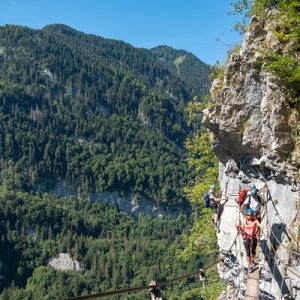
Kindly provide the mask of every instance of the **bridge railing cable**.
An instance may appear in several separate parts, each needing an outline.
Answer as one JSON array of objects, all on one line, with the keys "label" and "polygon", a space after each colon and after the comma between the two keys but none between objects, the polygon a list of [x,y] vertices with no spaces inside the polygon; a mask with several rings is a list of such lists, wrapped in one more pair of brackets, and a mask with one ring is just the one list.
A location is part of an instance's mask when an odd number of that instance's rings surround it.
[{"label": "bridge railing cable", "polygon": [[[263,234],[265,241],[265,245],[268,251],[266,252],[268,257],[267,263],[273,278],[274,278],[280,274],[279,279],[278,285],[282,295],[285,289],[284,299],[291,299],[293,298],[292,294],[293,292],[287,285],[288,279],[291,287],[292,278],[291,280],[291,274],[299,279],[300,279],[300,275],[294,270],[290,267],[290,262],[286,263],[280,258],[277,252],[278,248],[274,244],[274,240],[283,248],[287,251],[289,258],[291,254],[300,257],[300,253],[283,244],[283,241],[278,237],[278,233],[275,232],[273,224],[277,224],[275,219],[278,219],[281,225],[285,227],[285,232],[289,240],[293,242],[298,249],[298,242],[288,228],[287,225],[279,213],[277,208],[268,191],[268,202],[270,201],[274,207],[275,215],[272,221],[270,221],[267,211],[266,210],[265,230],[263,230]],[[270,260],[270,256],[274,257]],[[271,283],[270,288],[271,290]]]},{"label": "bridge railing cable", "polygon": [[[160,282],[153,281],[149,285],[140,287],[136,287],[106,292],[92,294],[74,297],[65,299],[66,300],[82,300],[102,298],[106,297],[115,296],[123,294],[127,294],[137,292],[154,289],[154,288],[166,286],[185,279],[190,277],[199,276],[204,273],[217,264],[224,260],[220,258],[215,261],[209,265],[192,273],[181,276],[175,278]],[[271,197],[268,189],[268,194],[264,202],[264,214],[262,218],[266,217],[267,230],[269,231],[269,237],[265,232],[265,236],[269,249],[269,254],[268,263],[270,262],[271,250],[277,260],[284,268],[284,269],[291,273],[296,277],[300,278],[300,274],[299,274],[290,268],[286,266],[278,256],[274,248],[269,239],[271,234],[279,244],[287,250],[296,255],[300,256],[300,253],[294,251],[283,245],[282,246],[282,241],[279,240],[273,230],[267,215],[266,205],[270,200],[273,204],[276,215],[273,221],[273,224],[277,215],[281,222],[285,225],[283,218],[280,215]],[[232,249],[236,244],[239,233],[238,231],[233,242],[229,249],[221,252],[223,255],[230,254],[231,256]],[[239,194],[226,194],[230,197],[238,195]],[[292,238],[294,236],[287,230]],[[274,267],[272,272],[274,276]],[[227,200],[224,204],[226,205]],[[285,271],[285,275],[287,274]]]},{"label": "bridge railing cable", "polygon": [[[275,276],[279,274],[280,272],[278,267],[281,266],[281,273],[282,271],[280,282],[278,282],[278,285],[280,289],[281,293],[283,293],[283,288],[287,289],[287,286],[286,281],[291,279],[287,272],[289,272],[292,274],[296,277],[300,279],[300,274],[299,274],[291,268],[280,258],[276,251],[277,250],[274,246],[270,241],[268,237],[269,237],[267,232],[265,232],[264,235],[268,249],[269,252],[273,258],[271,265],[270,263],[270,259],[268,262],[269,268],[272,275],[275,279]],[[288,293],[289,294],[285,293],[286,298],[283,299],[292,299],[286,297],[288,296],[292,297],[292,293],[291,289],[288,289]],[[271,285],[270,283],[270,287],[269,294],[271,291]]]},{"label": "bridge railing cable", "polygon": [[285,249],[289,252],[295,255],[300,257],[300,252],[295,251],[288,247],[283,244],[281,240],[280,241],[278,237],[277,236],[277,235],[272,228],[272,227],[269,221],[268,217],[267,216],[267,220],[266,224],[269,229],[270,234],[270,238],[272,236],[277,242],[279,244]]},{"label": "bridge railing cable", "polygon": [[[168,280],[160,282],[155,282],[155,286],[150,284],[146,286],[129,288],[113,291],[98,293],[80,296],[68,298],[63,300],[84,300],[101,298],[120,295],[122,294],[126,294],[148,290],[159,287],[162,287],[184,279],[196,276],[199,276],[207,271],[214,266],[224,260],[222,259],[224,258],[220,258],[215,261],[209,265],[192,273],[191,273],[178,277]],[[225,251],[225,255],[227,253],[231,253],[231,251],[235,244],[238,236],[238,234],[237,234],[231,246],[228,250]]]},{"label": "bridge railing cable", "polygon": [[149,285],[141,287],[130,288],[113,291],[106,292],[80,296],[64,299],[67,300],[81,300],[94,299],[107,297],[120,295],[123,294],[127,294],[135,292],[141,292],[139,291],[149,290],[154,287],[162,287],[184,279],[196,276],[198,276],[203,272],[207,271],[218,263],[222,261],[222,259],[218,259],[218,260],[214,262],[205,268],[192,273],[191,273],[178,277],[168,280],[160,282],[156,282],[156,284],[154,285]]},{"label": "bridge railing cable", "polygon": [[[271,203],[273,207],[275,212],[279,219],[282,224],[286,225],[286,224],[284,220],[280,214],[272,197],[271,196],[269,188],[266,186],[267,191],[268,195],[268,199]],[[288,237],[292,239],[296,244],[298,247],[299,245],[299,241],[296,237],[295,239],[294,233],[290,231],[290,229],[286,226],[286,230],[288,234]],[[298,211],[300,208],[299,206]]]}]

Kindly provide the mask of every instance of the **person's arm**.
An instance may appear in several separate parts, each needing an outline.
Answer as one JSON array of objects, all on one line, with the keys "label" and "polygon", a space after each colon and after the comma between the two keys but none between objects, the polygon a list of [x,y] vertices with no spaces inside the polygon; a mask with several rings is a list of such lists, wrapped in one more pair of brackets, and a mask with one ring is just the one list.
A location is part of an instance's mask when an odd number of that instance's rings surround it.
[{"label": "person's arm", "polygon": [[223,192],[218,199],[220,203],[221,202],[224,202],[220,204],[224,205],[228,200],[228,196],[226,193],[224,196]]},{"label": "person's arm", "polygon": [[261,229],[264,227],[256,220],[257,221],[255,221],[257,226]]},{"label": "person's arm", "polygon": [[215,197],[214,201],[217,203],[219,203],[224,200],[227,200],[227,196],[223,196],[222,194],[218,194],[213,197]]},{"label": "person's arm", "polygon": [[241,211],[244,211],[246,204],[244,202],[241,207]]},{"label": "person's arm", "polygon": [[211,193],[209,197],[210,199],[214,204],[214,205],[218,205],[220,203],[221,199],[216,196],[216,195]]},{"label": "person's arm", "polygon": [[235,225],[238,231],[243,232],[244,224],[244,222],[240,223]]},{"label": "person's arm", "polygon": [[220,203],[222,199],[223,198],[216,198],[216,196],[214,200],[216,203]]},{"label": "person's arm", "polygon": [[241,211],[243,211],[246,207],[247,204],[248,206],[249,202],[249,198],[247,197],[243,203],[241,207]]}]

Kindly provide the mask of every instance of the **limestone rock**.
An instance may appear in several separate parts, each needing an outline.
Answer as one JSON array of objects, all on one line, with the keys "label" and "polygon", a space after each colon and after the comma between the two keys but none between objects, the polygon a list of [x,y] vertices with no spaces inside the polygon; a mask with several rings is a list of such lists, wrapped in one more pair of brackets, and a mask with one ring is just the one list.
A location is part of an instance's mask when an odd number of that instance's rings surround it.
[{"label": "limestone rock", "polygon": [[[299,280],[292,272],[300,273],[300,257],[294,257],[289,250],[296,245],[290,237],[299,233],[300,213],[300,202],[299,187],[295,179],[295,171],[299,170],[299,161],[292,158],[295,150],[295,139],[293,135],[295,124],[299,123],[299,114],[289,106],[283,88],[277,84],[276,78],[266,70],[263,59],[262,54],[270,48],[283,51],[283,46],[271,30],[276,24],[276,17],[269,21],[253,18],[248,32],[238,53],[232,55],[225,70],[223,83],[218,79],[212,86],[212,106],[204,110],[203,124],[212,132],[212,146],[220,161],[219,179],[223,190],[227,187],[229,201],[225,204],[220,223],[220,231],[218,235],[218,241],[219,247],[224,256],[224,264],[218,268],[220,275],[229,285],[228,290],[221,295],[220,299],[242,299],[245,291],[245,283],[244,272],[247,265],[242,236],[237,234],[235,224],[239,223],[243,217],[239,211],[239,207],[235,201],[239,189],[253,183],[261,190],[265,190],[263,197],[266,202],[266,216],[263,222],[265,228],[262,233],[259,257],[259,263],[261,268],[260,283],[260,295],[262,299],[281,299],[285,293],[294,299],[300,300]],[[230,255],[226,253],[236,239],[236,241]],[[266,227],[267,220],[273,233]],[[276,14],[276,11],[270,11],[269,14]],[[287,271],[289,279],[285,276]]]},{"label": "limestone rock", "polygon": [[69,254],[65,253],[60,253],[58,258],[51,258],[47,264],[57,270],[66,271],[75,270],[79,272],[83,271],[82,270],[82,268],[77,260],[71,258]]},{"label": "limestone rock", "polygon": [[[299,123],[299,116],[291,122],[291,116],[294,112],[287,102],[284,90],[276,83],[276,79],[265,68],[261,53],[267,51],[269,47],[280,47],[280,43],[272,31],[272,27],[269,22],[259,21],[254,18],[238,54],[232,55],[225,71],[223,83],[218,79],[212,84],[212,90],[217,86],[220,90],[212,100],[214,105],[204,111],[203,124],[213,132],[213,148],[222,163],[226,164],[230,160],[242,165],[246,157],[248,161],[254,160],[263,162],[261,164],[251,165],[252,169],[256,169],[265,177],[269,175],[280,180],[288,180],[292,183],[296,163],[287,163],[295,147],[295,140],[293,136],[293,131],[297,122]],[[247,164],[243,170],[245,174],[250,170]]]}]

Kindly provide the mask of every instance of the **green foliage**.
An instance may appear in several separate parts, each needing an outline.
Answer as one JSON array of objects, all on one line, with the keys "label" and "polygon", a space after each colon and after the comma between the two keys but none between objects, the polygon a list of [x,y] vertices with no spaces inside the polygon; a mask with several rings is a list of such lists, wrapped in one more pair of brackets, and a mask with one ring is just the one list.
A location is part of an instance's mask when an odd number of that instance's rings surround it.
[{"label": "green foliage", "polygon": [[242,35],[244,35],[247,30],[250,16],[251,4],[252,1],[250,0],[239,0],[230,3],[233,9],[228,13],[231,15],[236,15],[238,14],[243,16],[242,20],[240,22],[236,22],[234,26],[234,30],[238,32]]},{"label": "green foliage", "polygon": [[217,95],[217,94],[221,89],[223,85],[223,82],[225,74],[225,65],[220,65],[219,61],[217,61],[215,65],[214,65],[212,69],[213,71],[209,76],[210,80],[215,80],[213,89],[211,92],[211,96],[213,97]]},{"label": "green foliage", "polygon": [[214,228],[212,225],[212,218],[210,209],[202,208],[201,210],[201,214],[197,216],[193,223],[193,229],[188,236],[187,240],[188,244],[184,250],[179,256],[185,260],[187,260],[192,258],[200,253],[204,256],[210,257],[212,259],[216,258],[217,249],[218,249],[217,243],[217,239]]},{"label": "green foliage", "polygon": [[[60,198],[47,194],[17,192],[1,187],[0,194],[0,261],[4,263],[1,273],[0,292],[3,299],[12,299],[16,300],[27,299],[37,300],[44,299],[61,299],[74,296],[129,287],[146,285],[153,279],[163,281],[194,271],[204,265],[199,253],[186,263],[176,258],[176,253],[185,247],[180,235],[191,228],[188,216],[180,216],[176,219],[169,217],[154,219],[143,215],[138,218],[134,218],[114,207],[107,206],[98,201],[80,200],[76,198]],[[63,272],[57,271],[47,266],[48,259],[57,256],[60,252],[69,253],[71,257],[78,259],[84,270],[81,274],[74,271]],[[171,286],[162,292],[169,298],[173,295],[180,295],[186,290],[198,286],[197,280],[191,279],[178,285]],[[123,299],[141,299],[141,294],[133,294]]]},{"label": "green foliage", "polygon": [[199,129],[199,126],[201,126],[202,118],[202,110],[206,107],[209,100],[207,97],[202,100],[203,101],[199,101],[197,97],[194,97],[194,99],[188,103],[186,110],[188,118],[188,124],[192,126],[193,126],[193,130]]},{"label": "green foliage", "polygon": [[239,14],[243,16],[244,17],[243,22],[246,23],[246,20],[255,15],[261,15],[265,13],[266,9],[272,5],[272,1],[268,0],[238,0],[230,3],[234,9],[229,13],[233,15]]},{"label": "green foliage", "polygon": [[249,27],[249,24],[250,18],[256,15],[257,16],[263,17],[265,15],[267,8],[271,7],[272,1],[270,0],[238,0],[230,3],[234,9],[228,13],[232,15],[238,15],[236,14],[242,15],[242,21],[240,22],[236,22],[234,28],[234,30],[238,31],[241,35],[244,35],[247,31]]},{"label": "green foliage", "polygon": [[[277,51],[271,50],[265,53],[264,61],[266,62],[266,69],[273,73],[277,77],[278,81],[283,87],[286,90],[289,102],[292,106],[299,105],[300,93],[300,65],[299,61],[300,39],[300,16],[299,12],[300,8],[300,4],[298,0],[280,0],[276,1],[264,0],[257,0],[253,1],[249,0],[240,0],[231,4],[234,6],[233,14],[241,14],[244,16],[244,20],[255,15],[262,19],[275,23],[274,33],[282,44],[282,51]],[[267,13],[270,9],[276,9],[276,14],[268,17]],[[241,28],[238,24],[236,27]]]},{"label": "green foliage", "polygon": [[221,291],[225,289],[226,287],[224,283],[220,281],[219,276],[219,275],[216,268],[212,268],[211,270],[206,273],[207,278],[206,289],[200,288],[192,289],[194,290],[184,292],[181,299],[188,300],[215,300],[219,298]]},{"label": "green foliage", "polygon": [[277,8],[280,12],[273,18],[276,18],[277,25],[275,29],[275,33],[281,42],[288,44],[284,52],[279,52],[271,51],[266,54],[267,63],[266,64],[266,68],[276,76],[278,80],[286,89],[288,93],[289,101],[292,105],[299,105],[300,101],[300,64],[299,60],[300,42],[300,16],[299,12],[300,8],[300,3],[296,0],[282,0],[277,2]]},{"label": "green foliage", "polygon": [[279,54],[271,53],[268,58],[268,62],[266,66],[266,69],[274,73],[277,77],[280,83],[284,84],[290,93],[290,102],[295,102],[296,103],[300,101],[300,65],[299,61],[291,55],[285,54]]},{"label": "green foliage", "polygon": [[189,259],[198,253],[205,255],[209,255],[213,260],[216,256],[217,242],[215,231],[211,221],[212,215],[211,210],[203,207],[203,201],[204,195],[209,189],[211,184],[218,186],[217,177],[218,179],[218,161],[211,149],[208,133],[199,131],[194,136],[194,137],[187,141],[187,148],[189,152],[188,164],[194,171],[195,169],[196,177],[193,185],[186,187],[184,190],[189,200],[193,205],[195,218],[193,225],[193,230],[187,238],[187,246],[180,256],[185,259]]},{"label": "green foliage", "polygon": [[184,61],[186,57],[187,56],[183,55],[178,57],[174,60],[174,64],[178,71],[179,73],[180,71],[180,66]]},{"label": "green foliage", "polygon": [[[204,261],[208,264],[215,261],[218,257],[218,249],[216,233],[212,223],[212,213],[210,209],[204,208],[203,203],[204,195],[209,189],[211,184],[215,184],[218,188],[217,177],[218,179],[218,161],[212,150],[208,132],[202,128],[197,130],[191,138],[186,141],[186,147],[189,153],[188,162],[191,169],[194,170],[196,175],[193,184],[185,188],[184,190],[193,207],[193,227],[189,234],[185,235],[186,245],[185,249],[178,256],[186,262],[200,254]],[[205,290],[199,288],[190,290],[182,294],[182,299],[208,299],[215,300],[224,288],[224,285],[219,278],[216,267],[214,267],[207,272],[208,283]],[[203,106],[195,101],[188,108],[188,115],[194,120],[201,117]]]},{"label": "green foliage", "polygon": [[234,10],[230,11],[230,14],[236,15],[237,14],[242,14],[248,17],[250,16],[251,2],[253,1],[249,0],[240,0],[232,2],[230,4]]},{"label": "green foliage", "polygon": [[187,52],[183,50],[175,50],[170,47],[166,46],[160,46],[150,49],[151,52],[154,57],[168,67],[171,72],[175,72],[179,75],[180,79],[184,81],[185,86],[191,91],[190,96],[191,94],[190,100],[194,97],[201,99],[208,93],[210,85],[210,81],[208,77],[211,72],[210,66],[204,63],[191,53]]},{"label": "green foliage", "polygon": [[190,167],[194,169],[196,174],[195,183],[192,188],[187,188],[186,191],[188,194],[189,200],[193,203],[197,203],[197,202],[201,195],[204,195],[204,191],[207,191],[212,183],[216,184],[218,176],[218,162],[217,158],[211,149],[211,145],[209,136],[208,132],[198,131],[192,138],[187,140],[186,145],[189,152],[189,156],[188,161]]},{"label": "green foliage", "polygon": [[[182,190],[193,177],[193,173],[189,170],[183,145],[191,128],[187,121],[185,107],[193,95],[201,96],[208,91],[210,68],[191,54],[172,50],[170,60],[160,60],[154,50],[137,49],[125,43],[84,34],[64,25],[50,25],[39,31],[20,26],[0,26],[0,42],[3,52],[0,56],[0,158],[1,179],[0,200],[0,261],[6,263],[1,270],[0,293],[2,299],[28,300],[59,299],[96,292],[145,285],[153,279],[161,281],[194,271],[203,266],[201,254],[194,254],[189,261],[183,261],[175,256],[186,245],[180,236],[192,228],[187,215],[176,218],[165,217],[154,219],[144,216],[133,218],[114,207],[108,207],[100,202],[71,198],[62,198],[52,195],[34,192],[38,186],[44,191],[53,188],[56,182],[66,182],[69,187],[79,190],[82,198],[88,194],[103,191],[117,191],[121,194],[134,194],[138,200],[149,198],[158,205],[169,207],[175,205],[184,211],[188,204]],[[47,266],[48,258],[57,256],[62,251],[79,260],[84,269],[83,273],[57,271]],[[192,278],[185,282],[166,288],[164,294],[170,299],[176,299],[186,291],[200,286],[196,279]],[[124,300],[145,299],[146,293],[123,296]],[[182,55],[186,57],[178,66],[178,73],[173,61]]]},{"label": "green foliage", "polygon": [[215,65],[213,67],[213,71],[209,76],[210,80],[213,80],[217,78],[221,81],[223,81],[224,77],[224,74],[225,68],[222,64],[221,66],[219,61],[217,61]]},{"label": "green foliage", "polygon": [[[182,78],[165,63],[159,61],[152,51],[135,48],[125,43],[84,34],[64,25],[50,25],[39,31],[20,26],[0,26],[0,43],[4,53],[0,57],[0,160],[12,162],[14,172],[8,171],[10,184],[15,184],[15,188],[33,189],[38,185],[50,189],[58,181],[63,181],[76,190],[77,188],[84,194],[105,191],[118,191],[124,194],[133,193],[140,199],[149,198],[162,206],[180,205],[187,202],[180,189],[193,177],[188,171],[184,152],[182,148],[189,131],[185,113],[185,106],[195,91],[194,87],[201,81],[196,93],[207,92],[209,67],[193,57],[193,62],[198,64],[193,70],[200,80],[186,86],[186,77]],[[184,66],[187,59],[180,66],[182,75],[189,76]]]}]

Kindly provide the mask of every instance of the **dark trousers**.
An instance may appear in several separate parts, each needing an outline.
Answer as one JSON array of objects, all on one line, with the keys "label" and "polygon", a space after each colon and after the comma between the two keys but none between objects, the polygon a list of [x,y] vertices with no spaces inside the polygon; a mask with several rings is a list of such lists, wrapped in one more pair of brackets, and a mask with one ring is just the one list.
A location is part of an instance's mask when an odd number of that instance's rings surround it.
[{"label": "dark trousers", "polygon": [[244,238],[244,244],[248,258],[250,256],[255,256],[256,253],[257,241],[256,237],[252,237],[254,238]]}]

